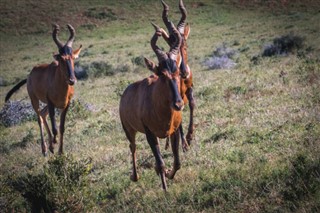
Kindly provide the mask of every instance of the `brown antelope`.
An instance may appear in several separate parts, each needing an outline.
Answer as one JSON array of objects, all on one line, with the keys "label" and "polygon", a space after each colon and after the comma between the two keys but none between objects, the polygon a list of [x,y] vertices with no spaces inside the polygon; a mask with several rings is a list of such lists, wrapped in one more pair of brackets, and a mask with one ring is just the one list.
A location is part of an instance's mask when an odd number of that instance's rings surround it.
[{"label": "brown antelope", "polygon": [[[185,152],[191,143],[193,136],[194,129],[193,120],[193,115],[195,104],[193,93],[193,77],[192,73],[188,64],[187,45],[186,41],[187,41],[190,31],[190,26],[186,22],[187,12],[182,0],[179,0],[179,8],[182,16],[177,26],[177,29],[181,35],[182,41],[180,48],[180,52],[182,60],[180,65],[181,85],[181,95],[186,105],[189,101],[190,116],[187,136],[185,141],[182,124],[181,124],[180,128],[179,126],[182,142],[182,147]],[[170,25],[170,20],[169,22],[168,16],[169,6],[162,0],[163,10],[162,14],[162,18],[169,32],[169,36],[164,29],[160,29],[162,36],[170,47],[174,42],[174,37],[171,30],[169,29]],[[169,144],[167,139],[166,148],[167,148]]]},{"label": "brown antelope", "polygon": [[[165,177],[170,179],[174,178],[175,173],[180,169],[179,148],[179,126],[181,122],[181,112],[184,104],[180,94],[180,80],[179,65],[180,63],[179,50],[181,43],[181,37],[179,33],[171,22],[169,27],[172,31],[175,38],[175,42],[171,47],[168,53],[163,52],[156,44],[158,39],[161,35],[160,28],[154,24],[156,31],[151,40],[151,46],[159,61],[158,65],[145,58],[145,62],[154,73],[154,75],[132,84],[128,86],[121,97],[119,110],[121,122],[127,138],[129,140],[133,166],[131,177],[132,182],[138,180],[136,160],[136,147],[135,136],[137,132],[144,133],[151,148],[156,161],[156,172],[160,175],[163,189],[166,190],[167,188]],[[174,157],[173,167],[171,171],[166,171],[164,162],[161,155],[158,138],[165,138],[170,136],[172,150]]]},{"label": "brown antelope", "polygon": [[[43,156],[47,154],[47,145],[44,140],[43,127],[43,123],[47,131],[49,139],[49,149],[53,154],[54,148],[53,144],[57,143],[56,139],[58,132],[55,119],[55,108],[61,109],[60,124],[60,135],[59,154],[63,154],[63,140],[65,117],[70,104],[70,101],[74,93],[74,85],[76,81],[74,70],[74,59],[79,57],[82,45],[81,47],[73,52],[72,47],[75,35],[75,30],[71,25],[67,25],[70,35],[68,40],[64,46],[59,40],[57,36],[59,29],[59,25],[53,25],[53,34],[52,32],[53,39],[59,50],[58,54],[54,55],[55,61],[50,64],[44,64],[36,66],[33,68],[27,79],[24,79],[8,92],[5,101],[8,101],[12,94],[18,90],[23,84],[27,83],[27,90],[33,107],[37,115],[40,129],[41,143]],[[46,120],[48,112],[51,119],[53,138]],[[41,110],[39,104],[39,100],[47,105]]]}]

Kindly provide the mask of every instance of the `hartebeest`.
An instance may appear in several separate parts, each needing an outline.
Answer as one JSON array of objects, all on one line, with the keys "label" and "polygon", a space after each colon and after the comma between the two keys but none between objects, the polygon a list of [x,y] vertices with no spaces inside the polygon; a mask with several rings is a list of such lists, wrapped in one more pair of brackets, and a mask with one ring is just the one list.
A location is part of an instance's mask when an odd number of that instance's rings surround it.
[{"label": "hartebeest", "polygon": [[[53,30],[52,37],[59,50],[58,54],[54,55],[55,61],[50,64],[44,64],[36,66],[33,68],[27,79],[24,79],[8,92],[5,101],[8,101],[12,94],[18,90],[23,84],[27,83],[27,90],[33,107],[37,115],[40,129],[42,151],[43,155],[47,155],[47,145],[44,140],[43,129],[43,123],[47,131],[49,139],[49,149],[53,154],[54,148],[53,144],[57,143],[56,139],[58,132],[55,119],[55,108],[61,109],[60,124],[60,135],[59,154],[63,154],[63,136],[65,129],[64,127],[66,114],[70,104],[71,99],[74,93],[74,85],[76,81],[74,70],[74,59],[79,57],[82,45],[81,47],[73,52],[72,47],[75,35],[75,30],[69,23],[67,26],[70,33],[70,37],[64,46],[59,40],[57,36],[59,29],[59,25],[53,25]],[[53,138],[46,120],[48,112],[51,119]],[[39,103],[40,101],[47,104],[41,111]]]},{"label": "hartebeest", "polygon": [[[193,119],[193,114],[195,106],[195,103],[193,95],[193,76],[190,68],[188,64],[187,44],[187,40],[190,32],[190,26],[186,22],[187,12],[182,0],[179,0],[179,7],[181,14],[181,18],[177,26],[177,30],[178,30],[182,38],[182,42],[180,48],[180,52],[182,60],[180,65],[181,85],[181,95],[183,99],[185,104],[189,103],[190,115],[188,131],[185,141],[182,124],[181,122],[180,131],[182,142],[182,147],[184,151],[186,151],[192,140],[194,136],[193,134],[194,130]],[[169,32],[169,36],[164,29],[160,29],[162,36],[170,47],[174,42],[174,37],[170,28],[170,22],[168,16],[169,6],[162,0],[163,10],[162,14],[162,18]],[[168,148],[168,140],[165,147]]]},{"label": "hartebeest", "polygon": [[[161,35],[160,28],[154,25],[156,31],[151,40],[151,46],[159,61],[158,65],[145,58],[145,62],[151,67],[154,74],[151,76],[128,86],[121,97],[119,110],[121,122],[127,138],[130,143],[130,148],[132,155],[132,160],[133,168],[130,180],[137,181],[138,179],[136,160],[136,145],[135,136],[137,132],[144,133],[155,157],[156,163],[156,172],[160,175],[163,189],[166,190],[167,188],[165,177],[172,179],[179,168],[180,170],[179,147],[179,126],[181,122],[181,111],[184,104],[180,94],[180,79],[179,66],[180,62],[179,51],[181,43],[181,37],[179,33],[171,22],[169,27],[172,31],[175,38],[175,42],[171,47],[168,53],[163,52],[156,44],[158,39]],[[158,138],[165,138],[170,136],[172,149],[174,157],[173,167],[171,171],[166,171],[164,162],[161,155]]]}]

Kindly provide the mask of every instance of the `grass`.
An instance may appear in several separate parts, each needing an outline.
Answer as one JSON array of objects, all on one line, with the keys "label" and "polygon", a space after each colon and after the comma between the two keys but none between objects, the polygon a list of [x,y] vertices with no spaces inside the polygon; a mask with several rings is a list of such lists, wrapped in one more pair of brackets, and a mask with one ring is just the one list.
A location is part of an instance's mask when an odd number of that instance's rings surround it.
[{"label": "grass", "polygon": [[[0,2],[1,37],[0,76],[8,85],[0,87],[0,96],[2,100],[16,81],[25,77],[35,64],[52,62],[52,52],[58,52],[50,35],[52,22],[57,22],[62,26],[70,22],[76,29],[75,48],[82,44],[84,48],[77,63],[92,68],[92,72],[86,80],[80,80],[75,86],[75,101],[67,115],[64,150],[65,156],[50,155],[46,158],[42,157],[37,122],[31,120],[9,128],[0,125],[0,208],[6,211],[31,212],[32,199],[46,199],[47,207],[62,212],[287,212],[318,212],[320,208],[320,157],[320,129],[319,114],[320,108],[319,23],[319,6],[316,1],[296,1],[284,7],[279,4],[271,7],[270,1],[259,1],[233,5],[233,1],[211,1],[205,0],[198,4],[185,0],[191,31],[188,42],[189,64],[194,74],[194,88],[197,107],[195,111],[196,135],[190,151],[181,154],[182,167],[173,181],[168,181],[168,194],[161,190],[160,179],[154,171],[154,158],[143,134],[137,134],[137,145],[138,169],[141,179],[137,182],[130,182],[131,159],[129,147],[120,123],[118,108],[121,94],[128,84],[148,76],[149,71],[141,65],[141,55],[156,60],[149,43],[153,30],[149,22],[153,21],[162,25],[160,1],[128,1],[124,4],[116,1],[105,4],[101,1],[58,2],[54,6],[49,0],[35,6],[31,1],[9,1]],[[291,32],[304,38],[304,46],[300,50],[286,56],[276,57],[259,57],[265,44]],[[209,70],[202,64],[223,42],[239,52],[236,68],[230,70]],[[175,23],[179,20],[177,1],[167,1],[170,6],[170,16]],[[161,140],[162,153],[168,169],[172,162],[171,150],[164,151],[165,140]],[[11,98],[19,100],[27,96],[25,86]],[[64,27],[59,38],[65,41],[68,36]],[[188,123],[188,109],[184,110],[184,125]],[[90,111],[85,108],[86,104],[95,109]],[[165,42],[161,42],[160,46],[167,48]],[[72,175],[77,173],[75,182]]]}]

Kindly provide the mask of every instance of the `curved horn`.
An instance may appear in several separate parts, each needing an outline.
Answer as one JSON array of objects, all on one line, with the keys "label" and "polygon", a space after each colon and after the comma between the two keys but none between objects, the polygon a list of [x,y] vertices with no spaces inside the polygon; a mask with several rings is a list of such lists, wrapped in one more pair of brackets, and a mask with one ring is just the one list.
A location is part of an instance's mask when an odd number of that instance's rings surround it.
[{"label": "curved horn", "polygon": [[52,24],[53,29],[52,36],[54,41],[58,47],[59,49],[63,47],[63,46],[62,42],[58,39],[57,35],[60,30],[60,29],[59,25],[55,24]]},{"label": "curved horn", "polygon": [[154,26],[155,30],[155,32],[151,40],[151,46],[157,57],[159,62],[161,62],[167,59],[168,59],[168,58],[167,54],[160,49],[156,44],[157,41],[159,36],[161,36],[161,34],[160,27],[154,24],[155,23],[150,23]]},{"label": "curved horn", "polygon": [[170,22],[168,18],[168,15],[169,7],[163,0],[161,1],[163,6],[162,18],[164,23],[169,31],[169,34],[172,34],[169,29],[170,29]]},{"label": "curved horn", "polygon": [[171,46],[169,53],[169,57],[174,60],[176,60],[177,55],[178,55],[182,40],[182,38],[178,30],[177,30],[172,22],[170,22],[170,27],[173,33],[174,38],[175,36],[175,41]]},{"label": "curved horn", "polygon": [[183,2],[183,0],[180,0],[179,4],[179,8],[181,12],[182,15],[180,20],[177,26],[178,31],[182,34],[184,33],[184,30],[186,22],[185,23],[187,16],[187,12]]},{"label": "curved horn", "polygon": [[70,36],[66,44],[68,47],[72,47],[73,42],[74,40],[75,34],[75,30],[69,23],[67,26],[70,33]]}]

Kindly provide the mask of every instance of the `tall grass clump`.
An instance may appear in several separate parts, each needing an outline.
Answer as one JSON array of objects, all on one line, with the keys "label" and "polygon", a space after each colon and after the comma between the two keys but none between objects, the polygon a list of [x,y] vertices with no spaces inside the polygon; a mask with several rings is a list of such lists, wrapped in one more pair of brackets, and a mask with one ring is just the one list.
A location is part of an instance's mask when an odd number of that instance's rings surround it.
[{"label": "tall grass clump", "polygon": [[262,56],[268,57],[276,55],[285,55],[291,53],[296,50],[300,50],[298,49],[302,48],[304,39],[300,36],[297,36],[292,34],[288,34],[280,37],[274,38],[272,44],[265,45],[264,49],[263,50]]},{"label": "tall grass clump", "polygon": [[[39,212],[42,210],[45,212],[53,212],[54,210],[58,210],[62,212],[78,212],[85,211],[89,205],[88,201],[89,187],[89,182],[88,175],[91,173],[92,163],[90,158],[84,159],[77,161],[71,155],[53,156],[39,171],[34,168],[23,174],[8,174],[6,183],[9,193],[7,197],[8,202],[6,208],[8,209],[21,211],[21,204],[25,202],[27,205],[25,211]],[[20,199],[20,203],[16,200]]]},{"label": "tall grass clump", "polygon": [[127,72],[131,70],[129,65],[127,64],[120,64],[116,66],[104,61],[93,61],[93,62],[81,65],[79,62],[75,64],[75,73],[78,80],[84,80],[90,78],[92,79],[107,76],[112,76],[118,73],[122,73]]},{"label": "tall grass clump", "polygon": [[102,20],[112,21],[117,20],[117,16],[116,15],[112,10],[113,9],[107,8],[102,8],[92,7],[94,8],[90,8],[85,11],[84,14],[86,17],[91,18]]}]

